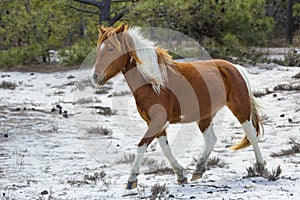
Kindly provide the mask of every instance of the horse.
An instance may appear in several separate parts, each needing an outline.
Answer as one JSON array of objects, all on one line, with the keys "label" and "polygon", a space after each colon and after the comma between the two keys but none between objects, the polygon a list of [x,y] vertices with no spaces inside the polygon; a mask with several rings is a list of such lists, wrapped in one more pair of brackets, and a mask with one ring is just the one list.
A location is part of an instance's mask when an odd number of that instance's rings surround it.
[{"label": "horse", "polygon": [[126,81],[135,99],[137,110],[142,118],[147,123],[148,129],[137,145],[137,153],[127,182],[126,189],[133,189],[137,187],[138,179],[142,157],[150,143],[156,138],[165,156],[170,163],[177,177],[178,184],[184,184],[188,182],[184,169],[175,158],[168,143],[166,129],[169,124],[197,122],[198,126],[204,137],[205,147],[196,165],[191,181],[201,178],[206,170],[209,157],[217,140],[214,130],[212,121],[218,111],[226,105],[241,124],[246,133],[241,142],[231,147],[235,151],[252,145],[254,150],[257,165],[261,176],[266,172],[265,162],[259,148],[258,141],[262,128],[262,122],[258,113],[258,105],[251,91],[250,85],[244,69],[238,68],[226,60],[216,59],[191,62],[177,62],[163,49],[150,40],[145,38],[139,27],[129,27],[123,23],[118,28],[98,26],[99,36],[96,50],[97,54],[95,63],[92,70],[92,82],[97,85],[103,85],[110,79],[120,72],[124,75]]}]

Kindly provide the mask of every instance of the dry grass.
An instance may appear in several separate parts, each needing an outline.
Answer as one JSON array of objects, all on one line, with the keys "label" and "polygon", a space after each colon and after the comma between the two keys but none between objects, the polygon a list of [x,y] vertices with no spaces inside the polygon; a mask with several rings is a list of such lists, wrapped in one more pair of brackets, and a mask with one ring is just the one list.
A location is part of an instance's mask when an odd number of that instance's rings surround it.
[{"label": "dry grass", "polygon": [[254,164],[254,165],[247,168],[246,167],[247,172],[247,176],[245,177],[259,177],[260,176],[259,169],[257,164]]},{"label": "dry grass", "polygon": [[90,97],[86,98],[82,98],[78,99],[75,103],[74,101],[74,104],[84,104],[93,103],[94,102],[94,98]]},{"label": "dry grass", "polygon": [[[167,167],[164,161],[160,163],[157,161],[148,157],[144,157],[141,163],[141,165],[146,166],[150,169],[146,172],[143,173],[145,174],[174,174],[174,172],[172,168]],[[127,154],[124,154],[120,159],[115,162],[117,164],[130,164],[134,162],[135,158],[135,154],[131,153]]]},{"label": "dry grass", "polygon": [[269,116],[268,116],[265,114],[261,115],[260,117],[263,125],[265,125],[271,122],[272,122],[272,121]]},{"label": "dry grass", "polygon": [[207,165],[208,169],[213,168],[211,167],[216,167],[223,168],[228,165],[227,164],[225,161],[218,157],[212,157],[208,159]]},{"label": "dry grass", "polygon": [[113,133],[111,129],[107,128],[100,126],[102,127],[97,126],[99,127],[92,127],[87,130],[87,133],[90,134],[98,134],[107,136],[108,135],[112,135],[112,133]]},{"label": "dry grass", "polygon": [[261,97],[272,93],[272,91],[271,91],[267,88],[263,90],[253,91],[253,95],[256,97]]},{"label": "dry grass", "polygon": [[167,167],[163,167],[161,168],[153,169],[143,173],[147,175],[154,174],[164,175],[168,174],[170,175],[174,174],[174,170],[171,168]]},{"label": "dry grass", "polygon": [[[271,181],[275,181],[279,179],[280,177],[281,172],[282,174],[282,170],[280,166],[280,164],[277,168],[272,170],[269,174],[270,175],[265,176],[265,178],[267,178]],[[247,174],[246,178],[253,177],[259,177],[261,176],[259,172],[259,169],[257,164],[254,164],[253,166],[246,168],[247,172]]]},{"label": "dry grass", "polygon": [[300,85],[298,84],[280,84],[276,86],[272,89],[275,91],[299,91],[300,89]]},{"label": "dry grass", "polygon": [[300,153],[300,143],[295,140],[297,139],[291,138],[290,137],[289,144],[292,146],[288,149],[287,149],[279,150],[281,151],[275,153],[271,153],[272,158],[273,157],[277,157],[286,156],[293,155],[297,153]]},{"label": "dry grass", "polygon": [[[209,169],[215,167],[223,168],[228,165],[227,164],[223,159],[222,159],[218,157],[212,157],[208,159],[207,164],[207,169]],[[194,157],[193,159],[193,163],[191,164],[197,164],[197,163],[199,159],[199,158]]]},{"label": "dry grass", "polygon": [[134,153],[130,153],[128,154],[124,154],[123,157],[121,157],[118,161],[117,159],[116,164],[128,164],[133,163],[135,158],[135,154]]},{"label": "dry grass", "polygon": [[169,193],[167,188],[166,185],[167,184],[162,185],[158,184],[156,184],[151,187],[151,193],[150,200],[155,200],[168,199],[167,196],[168,192]]},{"label": "dry grass", "polygon": [[281,60],[276,59],[272,60],[273,62],[279,64],[279,65],[290,66],[300,66],[300,55],[295,48],[291,48],[288,52],[284,53],[284,58],[285,59]]},{"label": "dry grass", "polygon": [[112,109],[109,107],[98,107],[99,111],[97,111],[97,114],[108,116],[115,115],[117,114],[117,110],[116,109]]},{"label": "dry grass", "polygon": [[88,174],[84,175],[84,176],[83,180],[87,182],[91,182],[95,184],[100,180],[103,180],[106,175],[106,173],[102,171],[103,172],[96,172],[93,174]]},{"label": "dry grass", "polygon": [[125,96],[131,94],[131,92],[126,90],[125,91],[117,92],[113,92],[110,96],[110,97],[115,96]]},{"label": "dry grass", "polygon": [[292,77],[292,78],[299,79],[300,79],[300,72],[298,73],[293,76]]},{"label": "dry grass", "polygon": [[67,181],[68,184],[73,185],[77,185],[79,186],[85,184],[97,184],[100,180],[107,188],[109,185],[109,183],[105,180],[106,174],[103,170],[102,172],[96,172],[92,174],[85,174],[82,180],[71,179]]},{"label": "dry grass", "polygon": [[280,177],[281,172],[282,174],[282,170],[280,166],[279,166],[275,169],[273,169],[269,176],[269,180],[275,181],[279,179]]},{"label": "dry grass", "polygon": [[115,109],[111,109],[110,107],[100,106],[93,106],[90,108],[95,108],[97,110],[96,113],[102,115],[108,116],[115,115],[117,114],[117,110]]},{"label": "dry grass", "polygon": [[0,84],[0,89],[5,89],[14,90],[15,89],[17,85],[14,83],[6,81],[2,81]]},{"label": "dry grass", "polygon": [[101,87],[96,89],[95,94],[107,94],[109,91],[110,90],[113,88],[109,86],[103,86]]}]

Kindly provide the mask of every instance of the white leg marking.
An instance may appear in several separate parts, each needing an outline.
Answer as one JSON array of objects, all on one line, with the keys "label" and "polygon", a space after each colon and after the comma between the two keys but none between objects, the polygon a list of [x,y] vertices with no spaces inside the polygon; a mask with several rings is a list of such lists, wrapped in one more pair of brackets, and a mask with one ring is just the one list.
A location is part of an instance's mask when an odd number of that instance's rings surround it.
[{"label": "white leg marking", "polygon": [[184,169],[177,161],[172,152],[167,140],[167,136],[162,136],[158,138],[157,139],[159,144],[165,156],[168,160],[176,173],[178,177],[178,180],[181,180],[185,178],[183,174],[184,173]]},{"label": "white leg marking", "polygon": [[182,166],[178,164],[177,160],[176,159],[172,153],[172,152],[168,143],[167,138],[166,136],[162,136],[158,138],[157,139],[159,144],[164,154],[173,167],[177,168],[175,169],[182,168]]},{"label": "white leg marking", "polygon": [[203,134],[205,142],[205,147],[203,151],[197,164],[196,171],[196,172],[200,173],[199,172],[205,173],[203,172],[207,169],[206,168],[207,161],[210,155],[217,140],[217,138],[214,132],[212,125],[210,125],[204,132]]},{"label": "white leg marking", "polygon": [[254,127],[250,121],[244,121],[246,122],[242,123],[242,127],[243,127],[247,135],[247,137],[253,147],[257,162],[260,164],[264,165],[264,161],[262,157],[262,155],[259,148],[258,143],[257,135],[256,131]]},{"label": "white leg marking", "polygon": [[130,175],[128,181],[134,181],[136,180],[138,175],[140,171],[140,167],[144,153],[145,153],[147,148],[147,144],[144,144],[144,145],[137,148],[137,154],[135,158],[134,163],[132,167]]},{"label": "white leg marking", "polygon": [[212,151],[215,144],[217,140],[217,138],[214,132],[212,125],[211,125],[203,132],[205,133],[203,133],[206,146],[204,152],[208,152],[210,153]]}]

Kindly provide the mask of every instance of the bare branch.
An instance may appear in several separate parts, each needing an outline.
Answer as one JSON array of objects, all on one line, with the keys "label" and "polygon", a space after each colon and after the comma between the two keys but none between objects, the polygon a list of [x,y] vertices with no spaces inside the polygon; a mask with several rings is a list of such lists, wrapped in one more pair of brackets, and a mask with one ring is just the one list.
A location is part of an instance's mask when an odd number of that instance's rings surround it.
[{"label": "bare branch", "polygon": [[137,0],[112,0],[112,3],[116,3],[125,2],[133,2]]},{"label": "bare branch", "polygon": [[88,13],[99,15],[99,14],[100,13],[96,12],[93,11],[80,9],[72,6],[71,5],[63,4],[63,5],[78,11]]},{"label": "bare branch", "polygon": [[102,6],[101,2],[100,2],[93,0],[73,0],[73,1],[89,5],[94,6],[99,8],[103,7]]},{"label": "bare branch", "polygon": [[129,9],[126,9],[117,14],[112,18],[109,20],[109,26],[113,25],[113,24],[122,18],[125,14],[125,13],[129,11]]}]

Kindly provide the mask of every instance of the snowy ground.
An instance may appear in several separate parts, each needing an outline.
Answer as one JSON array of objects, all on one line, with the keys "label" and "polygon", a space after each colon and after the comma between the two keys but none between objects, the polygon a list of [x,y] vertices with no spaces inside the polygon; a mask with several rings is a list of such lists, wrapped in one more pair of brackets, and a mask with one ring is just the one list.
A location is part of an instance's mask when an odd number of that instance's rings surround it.
[{"label": "snowy ground", "polygon": [[[0,89],[0,199],[150,199],[153,192],[151,190],[155,184],[165,185],[167,191],[162,198],[176,199],[300,199],[300,154],[281,157],[271,157],[269,154],[292,147],[288,143],[290,138],[300,139],[300,94],[296,91],[277,91],[259,98],[264,107],[263,113],[265,121],[265,134],[260,143],[261,150],[270,170],[280,165],[283,171],[278,181],[272,181],[259,177],[246,178],[247,174],[246,168],[252,166],[255,160],[253,151],[251,147],[235,152],[231,151],[227,147],[239,141],[244,135],[238,123],[226,109],[222,110],[216,122],[219,126],[217,130],[218,140],[212,155],[222,159],[228,164],[223,168],[214,167],[207,171],[202,179],[185,185],[177,185],[175,174],[155,174],[146,172],[162,167],[169,166],[156,143],[151,144],[145,156],[149,162],[142,166],[138,188],[131,191],[124,190],[130,169],[130,164],[123,163],[117,164],[120,159],[135,152],[136,145],[146,129],[146,125],[137,113],[132,95],[125,92],[123,96],[117,96],[120,92],[129,90],[121,74],[115,78],[107,85],[108,93],[104,94],[95,94],[95,89],[86,81],[82,83],[81,79],[86,79],[87,71],[69,71],[45,74],[35,73],[4,72],[0,73],[0,82],[5,81],[17,84],[15,89]],[[181,125],[173,125],[168,128],[169,138],[172,150],[180,162],[187,170],[187,175],[190,180],[195,164],[192,159],[197,157],[203,146],[203,139],[194,123]],[[298,67],[283,67],[272,64],[263,64],[256,66],[247,67],[253,90],[258,91],[268,89],[272,90],[277,85],[283,83],[289,83],[299,84],[300,79],[290,78],[300,71]],[[93,127],[104,127],[112,131],[112,135],[102,135],[89,130]],[[114,115],[106,116],[98,113],[104,111],[104,106],[113,109]],[[65,112],[65,117],[59,113],[60,105]]]}]

